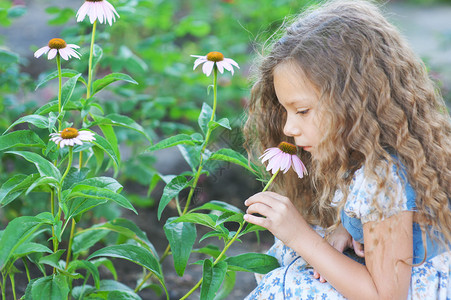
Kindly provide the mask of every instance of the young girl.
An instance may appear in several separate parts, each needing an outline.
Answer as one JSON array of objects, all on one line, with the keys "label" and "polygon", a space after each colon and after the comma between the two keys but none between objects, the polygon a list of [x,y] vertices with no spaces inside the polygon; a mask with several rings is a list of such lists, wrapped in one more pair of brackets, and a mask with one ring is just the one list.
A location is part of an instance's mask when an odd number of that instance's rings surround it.
[{"label": "young girl", "polygon": [[[246,221],[265,227],[275,235],[276,242],[269,252],[279,260],[281,267],[265,275],[248,299],[451,299],[451,212],[451,121],[445,105],[428,76],[420,59],[415,56],[397,31],[380,13],[377,7],[369,2],[355,0],[351,1],[331,1],[304,14],[295,21],[272,47],[270,54],[263,58],[258,70],[258,77],[252,91],[248,120],[244,130],[248,147],[258,153],[283,141],[295,143],[310,175],[299,180],[293,172],[277,176],[274,192],[258,193],[245,201],[247,208]],[[347,246],[354,246],[356,253],[365,258],[360,260],[341,253]],[[320,228],[328,228],[324,240]]]}]

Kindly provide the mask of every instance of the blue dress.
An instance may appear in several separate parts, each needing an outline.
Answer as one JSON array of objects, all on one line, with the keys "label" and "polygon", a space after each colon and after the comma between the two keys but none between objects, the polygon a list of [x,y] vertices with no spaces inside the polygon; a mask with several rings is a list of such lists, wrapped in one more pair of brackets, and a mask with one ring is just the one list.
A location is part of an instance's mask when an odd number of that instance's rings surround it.
[{"label": "blue dress", "polygon": [[[313,269],[294,251],[283,244],[280,240],[276,239],[274,244],[267,253],[279,259],[280,267],[263,276],[256,275],[258,285],[244,300],[257,299],[261,300],[272,299],[294,300],[321,299],[347,299],[340,294],[328,282],[322,283],[313,277]],[[451,252],[437,245],[427,238],[427,255],[424,259],[425,251],[419,224],[413,223],[413,264],[408,299],[422,300],[427,299],[451,300]],[[341,214],[342,224],[356,241],[363,243],[363,224],[380,219],[380,214],[372,205],[373,196],[376,192],[376,180],[364,177],[364,166],[355,172],[349,190],[349,194]],[[388,197],[382,193],[376,196],[376,201],[385,218],[393,215],[402,211],[415,209],[415,194],[403,175],[394,166],[391,179],[395,184],[393,191],[398,193],[396,197],[399,201],[394,205],[388,205]],[[337,190],[333,202],[337,203],[343,198],[343,194]],[[348,252],[347,255],[363,264],[364,260]],[[318,233],[323,235],[321,228],[314,228]]]}]

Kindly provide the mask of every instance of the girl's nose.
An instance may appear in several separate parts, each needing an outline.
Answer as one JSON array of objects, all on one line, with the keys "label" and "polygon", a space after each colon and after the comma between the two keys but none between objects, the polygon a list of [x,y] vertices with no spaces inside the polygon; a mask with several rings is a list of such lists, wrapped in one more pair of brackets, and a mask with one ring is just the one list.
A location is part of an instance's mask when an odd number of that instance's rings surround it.
[{"label": "girl's nose", "polygon": [[287,120],[283,129],[284,134],[287,136],[292,137],[300,135],[301,133],[299,126],[292,118],[293,117],[287,116]]}]

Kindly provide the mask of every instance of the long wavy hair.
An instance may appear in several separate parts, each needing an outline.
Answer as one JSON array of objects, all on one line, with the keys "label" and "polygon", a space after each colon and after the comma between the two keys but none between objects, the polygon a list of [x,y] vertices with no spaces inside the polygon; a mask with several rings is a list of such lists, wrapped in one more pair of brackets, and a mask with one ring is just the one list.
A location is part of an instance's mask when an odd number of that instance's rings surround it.
[{"label": "long wavy hair", "polygon": [[[393,165],[405,168],[407,179],[415,191],[416,197],[415,219],[426,233],[441,232],[440,241],[451,241],[451,216],[450,209],[451,187],[451,120],[444,101],[428,75],[424,64],[412,51],[395,27],[384,18],[378,6],[372,2],[356,0],[346,1],[339,0],[328,2],[306,11],[296,18],[269,47],[269,54],[262,54],[254,72],[255,76],[248,111],[248,117],[244,127],[245,145],[252,160],[266,148],[275,146],[281,141],[291,141],[283,133],[286,115],[276,96],[273,81],[274,69],[282,63],[295,62],[320,93],[319,103],[328,126],[317,148],[322,158],[312,160],[310,153],[300,150],[299,155],[308,168],[310,176],[299,181],[293,173],[277,177],[275,190],[290,197],[304,217],[312,223],[327,227],[337,224],[339,218],[337,212],[345,203],[352,174],[364,164],[365,175],[377,179],[379,193],[391,191]],[[338,189],[344,193],[343,201],[336,206],[330,203]],[[396,195],[388,193],[394,207]],[[373,202],[383,215],[375,200]]]}]

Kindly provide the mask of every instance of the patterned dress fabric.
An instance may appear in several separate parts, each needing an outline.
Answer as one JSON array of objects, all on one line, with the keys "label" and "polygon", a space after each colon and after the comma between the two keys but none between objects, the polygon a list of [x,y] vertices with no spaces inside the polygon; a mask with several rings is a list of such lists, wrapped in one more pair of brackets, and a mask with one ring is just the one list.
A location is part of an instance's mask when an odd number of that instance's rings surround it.
[{"label": "patterned dress fabric", "polygon": [[[264,275],[256,275],[257,287],[244,299],[275,300],[346,299],[333,288],[328,282],[322,283],[313,277],[313,269],[294,251],[286,246],[279,240],[275,238],[275,243],[267,253],[278,259],[280,267]],[[341,214],[343,225],[355,240],[363,243],[363,224],[369,221],[373,221],[381,218],[380,210],[383,214],[382,218],[386,218],[402,211],[415,210],[415,193],[406,180],[403,171],[393,166],[391,179],[395,187],[393,191],[398,193],[396,205],[388,205],[388,195],[380,194],[376,195],[376,180],[364,176],[364,166],[355,172],[349,190],[349,194]],[[429,237],[424,244],[419,224],[413,223],[413,248],[414,264],[412,268],[411,281],[408,298],[414,300],[434,299],[441,300],[451,300],[451,252],[435,243]],[[350,250],[344,253],[364,265],[364,260],[358,257]],[[343,194],[338,190],[332,202],[336,203],[343,198]],[[375,196],[379,210],[375,209],[372,200]],[[320,228],[315,228],[319,234],[323,234]],[[423,248],[425,243],[427,251]]]}]

